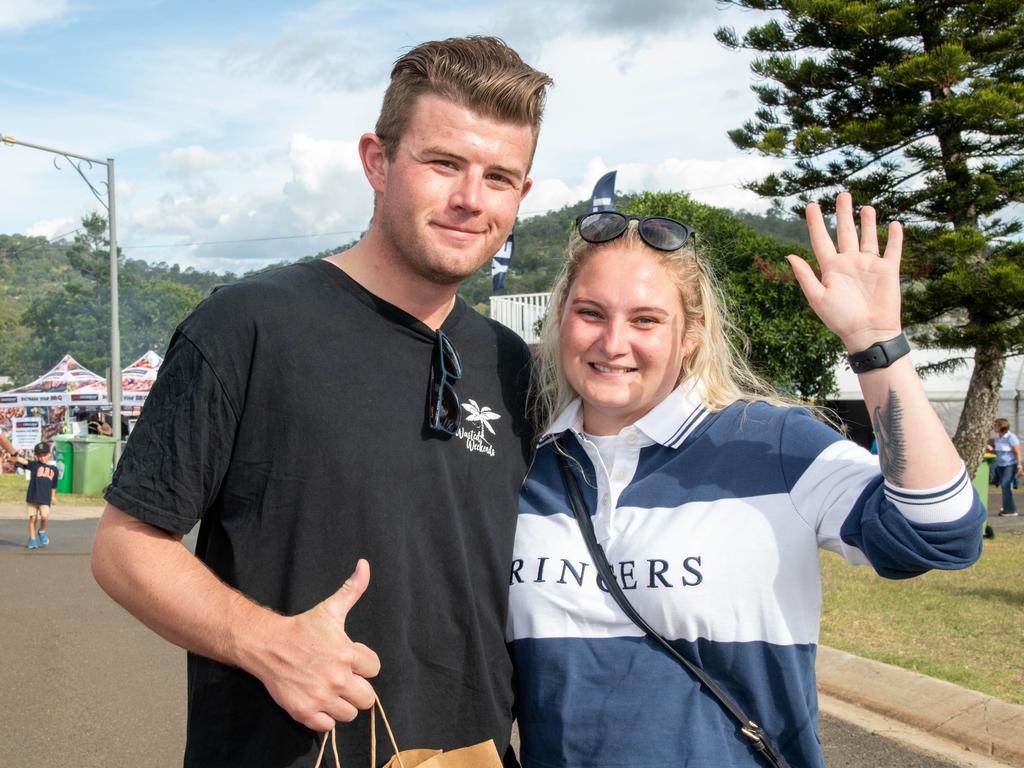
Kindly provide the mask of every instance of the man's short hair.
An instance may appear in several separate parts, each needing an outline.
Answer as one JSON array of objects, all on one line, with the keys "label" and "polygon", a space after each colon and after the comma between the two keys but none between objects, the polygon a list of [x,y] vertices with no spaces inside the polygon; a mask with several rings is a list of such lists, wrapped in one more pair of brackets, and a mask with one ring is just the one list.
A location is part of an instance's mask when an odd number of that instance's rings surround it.
[{"label": "man's short hair", "polygon": [[434,94],[468,108],[484,116],[514,124],[531,126],[535,148],[545,101],[545,89],[553,82],[549,76],[528,66],[515,51],[497,37],[471,36],[423,43],[402,56],[395,62],[375,130],[382,142],[388,159],[393,159],[410,120],[418,98],[424,94]]}]

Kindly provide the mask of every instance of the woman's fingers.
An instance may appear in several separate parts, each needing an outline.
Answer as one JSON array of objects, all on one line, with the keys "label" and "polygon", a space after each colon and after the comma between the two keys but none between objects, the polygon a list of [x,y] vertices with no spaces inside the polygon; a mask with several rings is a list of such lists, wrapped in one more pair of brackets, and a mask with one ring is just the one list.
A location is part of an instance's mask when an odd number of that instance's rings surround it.
[{"label": "woman's fingers", "polygon": [[886,260],[894,260],[898,269],[901,258],[903,239],[903,229],[901,223],[897,221],[893,221],[889,223],[887,241],[884,256]]},{"label": "woman's fingers", "polygon": [[[824,261],[837,254],[854,254],[858,253],[880,255],[876,210],[871,206],[864,206],[860,212],[860,231],[859,238],[854,218],[852,195],[844,191],[836,197],[836,243],[833,242],[820,207],[817,203],[810,203],[806,209],[806,220],[811,246],[820,265],[824,266]],[[888,229],[888,235],[885,253],[885,258],[899,260],[902,251],[903,233],[901,225],[897,222],[890,222]]]},{"label": "woman's fingers", "polygon": [[861,231],[860,252],[879,255],[879,248],[877,232],[876,215],[875,209],[870,206],[864,206],[861,210],[860,215]]},{"label": "woman's fingers", "polygon": [[819,205],[811,202],[806,209],[806,220],[811,246],[819,263],[835,253],[835,249]]},{"label": "woman's fingers", "polygon": [[841,192],[836,199],[836,214],[837,244],[839,253],[851,253],[860,251],[854,219],[852,197],[848,192]]}]

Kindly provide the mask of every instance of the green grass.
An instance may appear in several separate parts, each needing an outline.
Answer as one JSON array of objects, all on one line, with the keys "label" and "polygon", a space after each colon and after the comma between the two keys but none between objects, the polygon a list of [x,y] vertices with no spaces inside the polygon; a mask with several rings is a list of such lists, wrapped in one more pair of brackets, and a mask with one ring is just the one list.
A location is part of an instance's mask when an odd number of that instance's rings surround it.
[{"label": "green grass", "polygon": [[[24,502],[27,486],[27,482],[24,477],[14,474],[2,474],[0,478],[0,503]],[[57,505],[82,507],[80,506],[104,506],[106,503],[102,496],[57,493]]]},{"label": "green grass", "polygon": [[1024,703],[1024,535],[1004,534],[984,543],[984,551],[977,565],[962,571],[934,571],[906,581],[892,581],[880,578],[868,567],[851,567],[834,553],[822,552],[823,603],[821,643],[863,657],[885,662],[961,685],[1013,703]]}]

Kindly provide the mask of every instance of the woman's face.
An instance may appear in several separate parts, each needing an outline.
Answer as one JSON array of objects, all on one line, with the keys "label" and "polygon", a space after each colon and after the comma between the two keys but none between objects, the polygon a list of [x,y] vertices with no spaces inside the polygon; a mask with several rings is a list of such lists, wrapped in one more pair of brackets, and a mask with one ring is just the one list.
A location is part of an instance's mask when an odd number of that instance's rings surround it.
[{"label": "woman's face", "polygon": [[688,337],[684,345],[685,318],[680,294],[668,271],[645,245],[631,246],[620,240],[596,250],[586,260],[569,292],[560,328],[560,361],[570,385],[583,400],[584,430],[592,434],[613,435],[650,411],[675,388],[683,361],[696,344],[696,336]]}]

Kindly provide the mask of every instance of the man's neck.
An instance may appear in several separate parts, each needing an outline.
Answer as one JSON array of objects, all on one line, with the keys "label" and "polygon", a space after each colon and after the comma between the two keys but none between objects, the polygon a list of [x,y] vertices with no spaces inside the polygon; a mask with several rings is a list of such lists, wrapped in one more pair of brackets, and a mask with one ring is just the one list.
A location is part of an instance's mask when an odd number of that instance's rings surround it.
[{"label": "man's neck", "polygon": [[435,283],[413,273],[396,259],[389,257],[372,228],[362,240],[346,251],[329,256],[326,260],[342,270],[369,292],[409,313],[434,330],[441,326],[454,305],[458,285],[445,286]]}]

